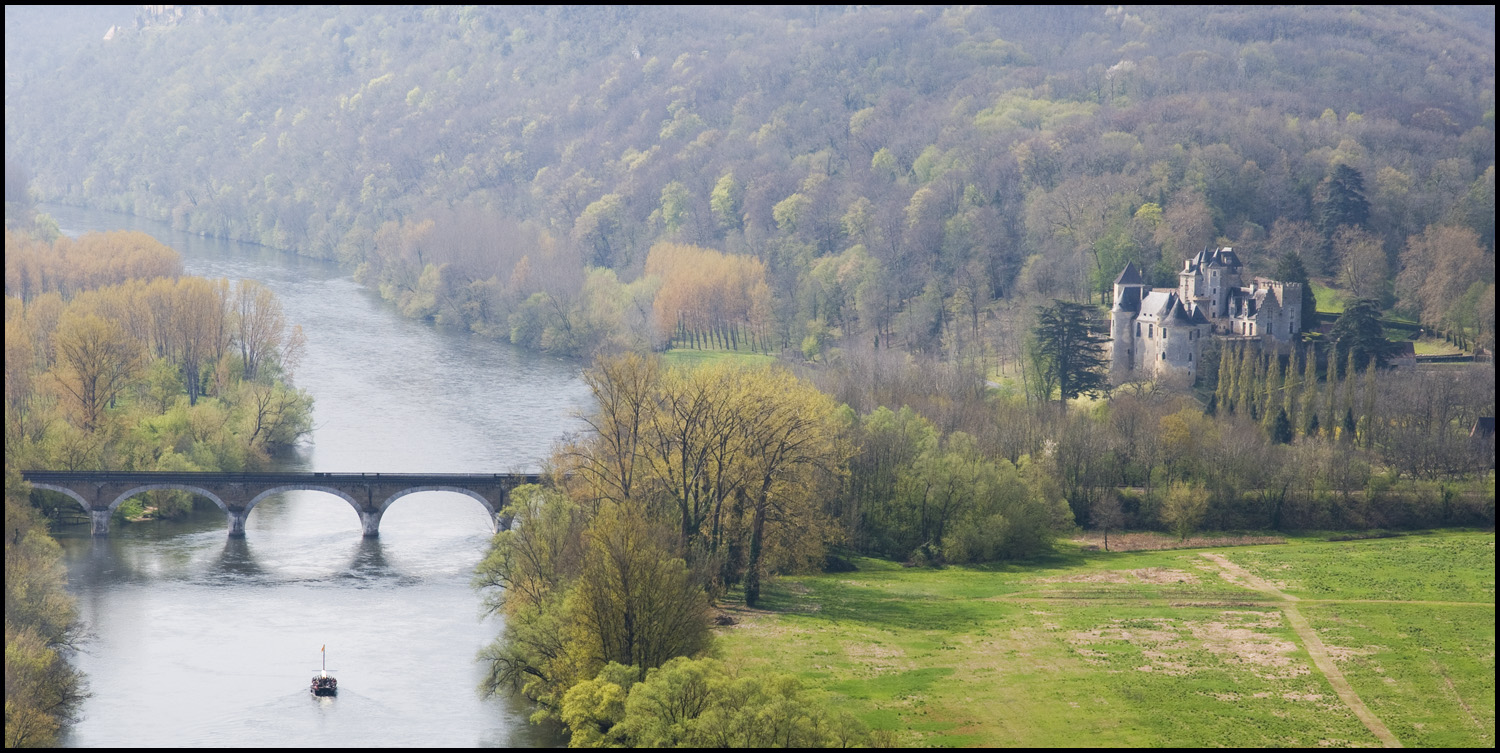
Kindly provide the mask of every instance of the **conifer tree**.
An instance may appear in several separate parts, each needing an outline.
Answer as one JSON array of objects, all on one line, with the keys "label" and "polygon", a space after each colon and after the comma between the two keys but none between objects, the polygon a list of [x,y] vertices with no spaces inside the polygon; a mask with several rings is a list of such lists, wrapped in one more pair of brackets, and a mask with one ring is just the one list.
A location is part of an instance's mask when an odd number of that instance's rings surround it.
[{"label": "conifer tree", "polygon": [[1278,408],[1269,430],[1270,437],[1272,441],[1280,444],[1286,444],[1292,441],[1292,430],[1291,423],[1284,408]]},{"label": "conifer tree", "polygon": [[1108,388],[1103,347],[1108,338],[1093,332],[1089,320],[1089,306],[1055,300],[1052,306],[1037,308],[1037,324],[1033,331],[1040,352],[1059,389],[1060,405],[1065,406],[1067,400],[1086,394],[1095,394]]}]

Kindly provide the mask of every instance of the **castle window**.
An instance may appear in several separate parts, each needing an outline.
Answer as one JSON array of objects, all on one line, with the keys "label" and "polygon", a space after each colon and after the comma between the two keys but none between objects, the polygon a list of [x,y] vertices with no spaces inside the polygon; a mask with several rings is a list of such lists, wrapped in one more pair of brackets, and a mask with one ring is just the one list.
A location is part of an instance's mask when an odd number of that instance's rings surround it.
[{"label": "castle window", "polygon": [[1166,340],[1167,334],[1167,329],[1164,325],[1163,329],[1163,333],[1162,338]]},{"label": "castle window", "polygon": [[1188,359],[1191,362],[1193,360],[1193,356],[1191,352],[1190,351]]},{"label": "castle window", "polygon": [[1141,334],[1141,329],[1138,322],[1137,321],[1136,327],[1136,331],[1135,333],[1138,338]]},{"label": "castle window", "polygon": [[1148,324],[1148,337],[1154,338],[1154,324]]}]

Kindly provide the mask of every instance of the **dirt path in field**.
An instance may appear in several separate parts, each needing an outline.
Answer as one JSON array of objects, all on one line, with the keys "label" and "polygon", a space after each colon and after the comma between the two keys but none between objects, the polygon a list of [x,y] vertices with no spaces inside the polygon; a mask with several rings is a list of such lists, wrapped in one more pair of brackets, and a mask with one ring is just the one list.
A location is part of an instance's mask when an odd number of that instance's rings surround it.
[{"label": "dirt path in field", "polygon": [[1296,607],[1297,597],[1285,593],[1219,554],[1201,553],[1203,557],[1218,564],[1222,568],[1225,579],[1230,582],[1269,594],[1282,600],[1281,608],[1294,630],[1302,639],[1317,669],[1325,675],[1337,694],[1363,724],[1387,747],[1404,747],[1382,722],[1362,701],[1332,660],[1325,646],[1307,620]]}]

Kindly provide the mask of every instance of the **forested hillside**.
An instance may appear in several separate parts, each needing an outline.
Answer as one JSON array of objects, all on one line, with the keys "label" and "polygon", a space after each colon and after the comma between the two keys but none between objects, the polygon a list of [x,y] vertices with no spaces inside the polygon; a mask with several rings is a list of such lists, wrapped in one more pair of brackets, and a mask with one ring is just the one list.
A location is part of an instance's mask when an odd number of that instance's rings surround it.
[{"label": "forested hillside", "polygon": [[[169,219],[176,227],[342,259],[404,309],[561,352],[678,336],[687,320],[787,348],[841,336],[929,352],[955,352],[979,340],[993,300],[1096,300],[1127,260],[1167,282],[1184,257],[1215,241],[1233,245],[1255,272],[1271,273],[1282,251],[1298,251],[1313,277],[1485,343],[1494,337],[1494,14],[1479,8],[713,8],[165,8],[101,37],[116,21],[72,12],[66,35],[40,23],[53,17],[6,9],[6,154],[29,170],[37,197]],[[646,264],[653,246],[666,241],[723,251],[722,279],[754,257],[770,290],[769,303],[726,322],[695,308],[664,313]]]}]

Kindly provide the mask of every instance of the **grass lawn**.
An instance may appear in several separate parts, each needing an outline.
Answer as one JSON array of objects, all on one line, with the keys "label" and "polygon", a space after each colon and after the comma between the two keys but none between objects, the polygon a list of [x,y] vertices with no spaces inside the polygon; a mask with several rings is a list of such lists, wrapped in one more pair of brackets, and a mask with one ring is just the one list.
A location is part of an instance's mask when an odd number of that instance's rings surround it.
[{"label": "grass lawn", "polygon": [[727,360],[746,365],[768,365],[776,362],[777,358],[771,355],[741,351],[717,350],[671,349],[662,353],[663,362],[670,366],[683,366],[694,367],[712,362]]},{"label": "grass lawn", "polygon": [[1463,353],[1462,349],[1440,338],[1427,337],[1417,340],[1414,344],[1415,355],[1458,355]]},{"label": "grass lawn", "polygon": [[1033,563],[978,568],[908,569],[880,560],[859,559],[857,572],[782,578],[768,591],[761,610],[733,609],[739,624],[721,629],[720,651],[749,665],[793,672],[877,729],[891,730],[900,745],[1163,746],[1376,745],[1379,741],[1341,700],[1284,613],[1285,597],[1247,587],[1201,553],[1212,552],[1305,600],[1297,603],[1354,690],[1404,745],[1491,746],[1494,732],[1494,534],[1444,533],[1427,536],[1345,542],[1302,541],[1284,545],[1119,553],[1066,551]]},{"label": "grass lawn", "polygon": [[1345,304],[1345,292],[1341,290],[1335,290],[1317,282],[1311,282],[1311,286],[1316,298],[1316,310],[1320,312],[1339,314],[1343,312]]}]

